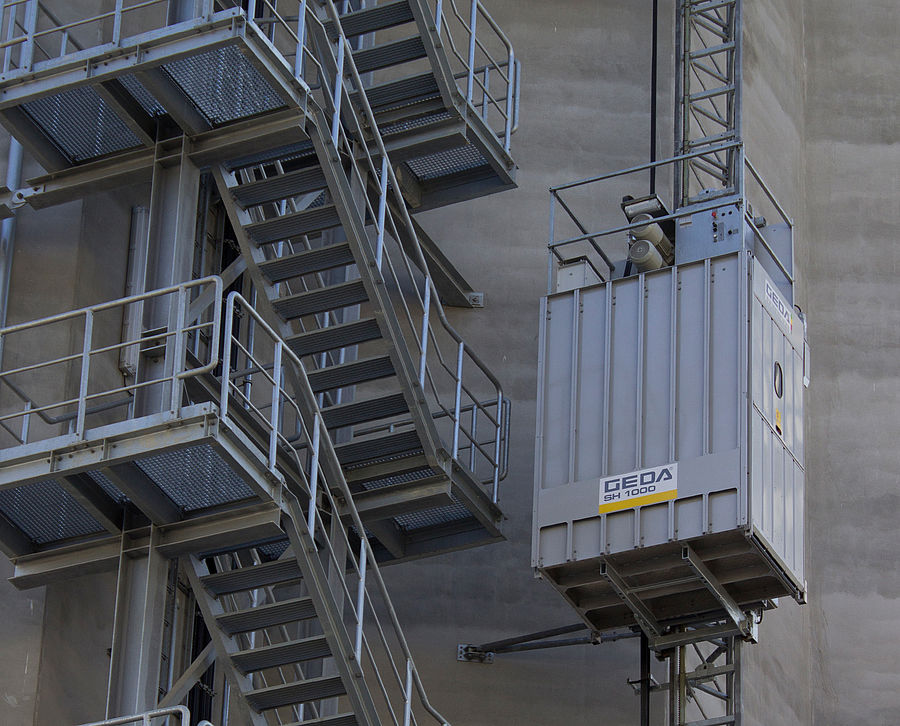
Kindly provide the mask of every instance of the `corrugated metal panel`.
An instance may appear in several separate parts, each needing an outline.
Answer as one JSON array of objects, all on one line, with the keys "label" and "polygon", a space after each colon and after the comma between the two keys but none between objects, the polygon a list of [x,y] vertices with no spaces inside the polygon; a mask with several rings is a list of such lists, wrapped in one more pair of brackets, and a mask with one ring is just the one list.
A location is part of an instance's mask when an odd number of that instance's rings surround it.
[{"label": "corrugated metal panel", "polygon": [[[592,558],[618,556],[644,548],[670,546],[674,542],[724,541],[721,536],[746,531],[752,524],[768,553],[801,583],[803,574],[802,334],[774,321],[774,306],[762,302],[768,275],[747,253],[734,253],[551,296],[544,301],[539,379],[534,550],[534,565],[557,572]],[[644,505],[599,513],[604,480],[676,463],[677,493],[671,501],[649,500]],[[775,360],[784,368],[784,390],[779,402],[781,435],[776,432],[773,372]],[[752,391],[753,409],[746,403]]]}]

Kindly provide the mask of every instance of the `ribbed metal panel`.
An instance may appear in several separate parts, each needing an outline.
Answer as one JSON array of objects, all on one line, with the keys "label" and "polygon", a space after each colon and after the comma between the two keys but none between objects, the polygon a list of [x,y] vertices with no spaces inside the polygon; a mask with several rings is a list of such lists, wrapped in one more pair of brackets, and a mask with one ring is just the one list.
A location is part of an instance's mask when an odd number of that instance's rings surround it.
[{"label": "ribbed metal panel", "polygon": [[244,55],[235,46],[225,46],[170,62],[161,66],[212,125],[218,125],[281,108],[285,105],[282,99]]},{"label": "ribbed metal panel", "polygon": [[0,511],[38,545],[70,538],[98,533],[104,530],[78,503],[73,497],[54,480],[43,480],[27,485],[0,491]]},{"label": "ribbed metal panel", "polygon": [[179,506],[189,512],[253,497],[252,490],[219,456],[211,446],[203,445],[195,447],[161,453],[135,461],[137,465]]},{"label": "ribbed metal panel", "polygon": [[21,107],[72,162],[79,162],[139,146],[141,142],[107,103],[89,86],[81,86],[25,103]]}]

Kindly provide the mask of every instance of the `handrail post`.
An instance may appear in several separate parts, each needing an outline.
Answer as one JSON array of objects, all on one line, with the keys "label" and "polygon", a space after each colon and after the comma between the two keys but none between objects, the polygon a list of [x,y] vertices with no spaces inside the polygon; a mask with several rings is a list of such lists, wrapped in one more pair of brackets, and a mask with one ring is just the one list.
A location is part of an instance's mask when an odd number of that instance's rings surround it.
[{"label": "handrail post", "polygon": [[230,386],[232,344],[233,326],[235,299],[234,292],[228,296],[227,303],[225,325],[223,337],[222,366],[222,376],[220,402],[220,418],[227,418],[228,413]]},{"label": "handrail post", "polygon": [[478,0],[471,0],[470,11],[469,38],[468,59],[467,92],[466,99],[469,104],[473,101],[474,82],[474,70],[476,46],[476,27],[478,8]]},{"label": "handrail post", "polygon": [[517,71],[514,50],[510,45],[508,56],[508,74],[506,102],[506,118],[504,132],[504,150],[509,153],[511,146],[511,138],[513,123],[513,115],[514,111],[513,98],[516,86],[516,82]]},{"label": "handrail post", "polygon": [[274,471],[276,466],[276,460],[279,426],[281,391],[283,346],[283,342],[279,338],[275,345],[273,361],[273,387],[271,401],[271,427],[268,458],[270,470]]},{"label": "handrail post", "polygon": [[39,7],[38,0],[27,0],[24,17],[24,28],[26,39],[21,50],[19,68],[26,71],[31,71],[33,65],[35,41],[34,36],[37,30],[37,26]]},{"label": "handrail post", "polygon": [[404,708],[404,713],[403,726],[410,726],[412,690],[412,664],[411,659],[407,657],[406,681],[405,685],[404,696],[405,701]]},{"label": "handrail post", "polygon": [[83,437],[87,402],[86,398],[88,394],[90,369],[90,355],[92,344],[93,322],[94,316],[91,310],[85,310],[84,335],[81,359],[81,372],[75,429],[75,433],[79,438]]},{"label": "handrail post", "polygon": [[421,345],[419,375],[419,382],[424,390],[426,367],[428,338],[431,291],[431,282],[430,277],[426,277],[425,282],[426,286],[423,304],[424,307],[422,325]]},{"label": "handrail post", "polygon": [[475,473],[475,464],[477,445],[477,423],[479,407],[477,401],[474,400],[472,408],[472,416],[470,430],[470,437],[471,435],[470,445],[469,468],[471,472]]},{"label": "handrail post", "polygon": [[304,54],[306,10],[307,0],[300,0],[298,11],[297,29],[296,32],[298,40],[295,58],[294,71],[295,78],[303,78],[304,68]]},{"label": "handrail post", "polygon": [[312,456],[310,478],[310,499],[307,520],[307,526],[315,547],[315,530],[316,502],[318,483],[319,455],[320,441],[320,426],[319,413],[315,412],[314,419],[312,441]]},{"label": "handrail post", "polygon": [[454,460],[458,457],[459,441],[461,397],[462,391],[462,373],[465,348],[465,343],[461,341],[458,345],[456,376],[455,405],[452,456]]},{"label": "handrail post", "polygon": [[30,421],[30,413],[28,413],[32,407],[32,400],[25,401],[24,407],[25,415],[23,416],[23,420],[21,428],[21,435],[20,437],[23,444],[27,444],[28,440]]},{"label": "handrail post", "polygon": [[375,259],[377,269],[381,271],[385,231],[385,222],[387,198],[388,174],[388,159],[387,155],[383,155],[382,160],[379,203],[378,210],[377,232],[376,255]]},{"label": "handrail post", "polygon": [[360,533],[361,537],[359,563],[359,577],[357,597],[356,617],[357,619],[355,649],[355,655],[357,662],[362,668],[362,646],[364,615],[367,560],[367,542],[364,533]]},{"label": "handrail post", "polygon": [[492,502],[497,505],[499,494],[499,476],[501,465],[500,461],[501,451],[501,441],[503,434],[503,424],[504,420],[503,405],[503,394],[499,391],[497,401],[497,415],[496,434],[494,450],[494,465],[492,489]]},{"label": "handrail post", "polygon": [[442,27],[443,7],[443,0],[436,0],[435,19],[435,29],[436,35],[440,38],[441,31]]},{"label": "handrail post", "polygon": [[333,145],[338,147],[338,134],[340,123],[341,105],[343,90],[343,82],[345,54],[345,41],[343,35],[340,35],[338,41],[338,49],[337,70],[335,81],[333,100],[334,109],[332,119],[331,134]]},{"label": "handrail post", "polygon": [[184,342],[184,329],[187,324],[185,319],[187,311],[186,298],[187,290],[183,284],[177,291],[176,312],[174,319],[174,338],[172,346],[171,383],[170,400],[170,410],[173,414],[180,409],[182,388],[180,373],[184,370],[186,349]]},{"label": "handrail post", "polygon": [[114,15],[112,39],[113,44],[119,45],[121,38],[123,4],[123,0],[116,0],[115,4]]}]

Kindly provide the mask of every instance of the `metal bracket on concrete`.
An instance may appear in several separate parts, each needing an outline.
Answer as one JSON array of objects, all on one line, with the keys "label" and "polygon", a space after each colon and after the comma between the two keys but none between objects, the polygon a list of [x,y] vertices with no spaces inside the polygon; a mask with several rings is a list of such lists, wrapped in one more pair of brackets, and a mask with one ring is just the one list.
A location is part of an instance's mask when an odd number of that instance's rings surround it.
[{"label": "metal bracket on concrete", "polygon": [[459,644],[457,648],[457,660],[463,662],[490,664],[494,663],[494,653],[481,650],[479,646],[470,644]]}]

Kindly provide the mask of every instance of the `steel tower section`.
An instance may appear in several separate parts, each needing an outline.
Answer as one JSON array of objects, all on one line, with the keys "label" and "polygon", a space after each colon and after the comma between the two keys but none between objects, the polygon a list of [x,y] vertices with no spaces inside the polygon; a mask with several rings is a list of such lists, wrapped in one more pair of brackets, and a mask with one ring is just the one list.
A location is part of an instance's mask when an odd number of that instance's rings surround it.
[{"label": "steel tower section", "polygon": [[742,178],[739,171],[740,151],[737,147],[720,148],[725,144],[741,141],[741,110],[742,80],[741,76],[742,10],[740,0],[680,0],[676,16],[676,71],[675,156],[692,155],[690,159],[677,163],[675,175],[675,183],[677,206],[685,206],[714,198],[742,194]]}]

